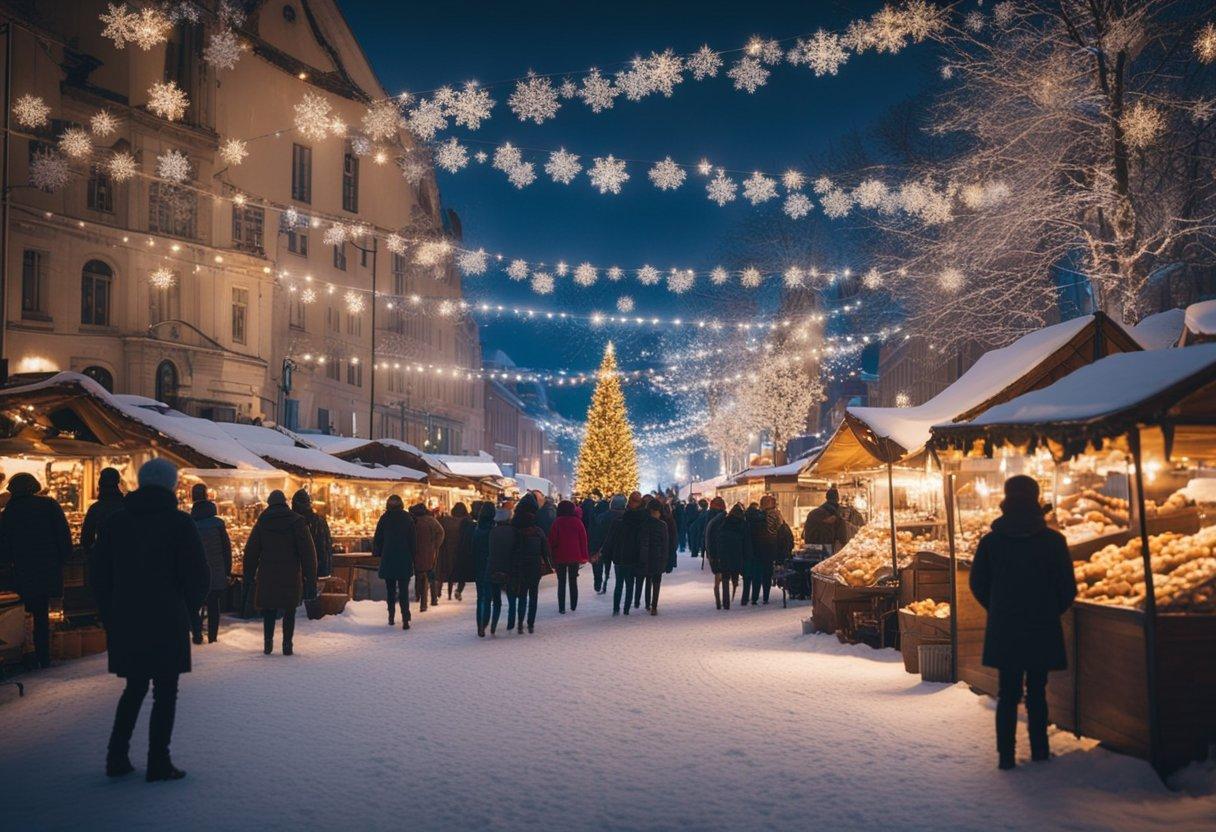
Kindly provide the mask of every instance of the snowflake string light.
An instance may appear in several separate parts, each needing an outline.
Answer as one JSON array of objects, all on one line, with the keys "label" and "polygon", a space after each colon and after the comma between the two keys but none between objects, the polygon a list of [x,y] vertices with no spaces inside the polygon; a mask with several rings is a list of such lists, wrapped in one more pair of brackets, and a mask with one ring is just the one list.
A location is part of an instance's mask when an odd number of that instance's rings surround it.
[{"label": "snowflake string light", "polygon": [[938,282],[943,290],[953,293],[959,291],[963,286],[965,282],[965,277],[961,270],[953,267],[947,267],[941,271],[938,277]]},{"label": "snowflake string light", "polygon": [[300,294],[300,301],[306,305],[310,305],[316,302],[318,296],[316,290],[311,288],[305,288]]},{"label": "snowflake string light", "polygon": [[424,98],[419,100],[416,106],[408,111],[406,126],[417,137],[425,141],[432,140],[438,131],[447,129],[448,125],[447,109],[437,100]]},{"label": "snowflake string light", "polygon": [[319,141],[323,140],[329,136],[331,105],[322,95],[306,92],[301,101],[294,106],[294,123],[296,131],[304,138]]},{"label": "snowflake string light", "polygon": [[871,267],[862,277],[862,284],[866,289],[873,290],[880,288],[883,283],[883,276],[877,268]]},{"label": "snowflake string light", "polygon": [[384,141],[396,135],[401,124],[401,114],[395,101],[390,99],[376,102],[366,109],[361,118],[361,125],[366,136],[373,141]]},{"label": "snowflake string light", "polygon": [[673,161],[669,155],[664,160],[655,164],[648,172],[648,177],[656,188],[664,191],[678,189],[686,179],[686,172],[683,167]]},{"label": "snowflake string light", "polygon": [[406,250],[406,242],[401,234],[395,232],[391,232],[386,236],[385,241],[386,247],[389,252],[396,255],[404,255]]},{"label": "snowflake string light", "polygon": [[151,272],[149,276],[149,284],[154,288],[158,290],[166,290],[173,287],[177,282],[177,275],[169,268],[162,266]]},{"label": "snowflake string light", "polygon": [[786,288],[793,289],[801,288],[804,284],[806,274],[803,269],[796,266],[791,266],[783,273],[783,283]]},{"label": "snowflake string light", "polygon": [[484,151],[479,151],[474,154],[474,160],[480,164],[484,164],[489,158],[488,154]]},{"label": "snowflake string light", "polygon": [[573,278],[574,283],[583,287],[589,287],[595,284],[598,278],[598,271],[592,264],[584,262],[575,268]]},{"label": "snowflake string light", "polygon": [[344,301],[347,311],[352,315],[361,315],[365,308],[365,302],[361,293],[353,290],[348,290],[344,295]]},{"label": "snowflake string light", "polygon": [[523,163],[511,169],[508,173],[508,179],[517,189],[522,189],[530,185],[535,181],[536,177],[535,169],[533,163]]},{"label": "snowflake string light", "polygon": [[178,87],[174,81],[162,82],[154,82],[148,90],[148,109],[155,114],[169,121],[175,121],[184,117],[190,103],[186,93]]},{"label": "snowflake string light", "polygon": [[147,51],[167,40],[173,25],[166,15],[156,8],[148,7],[139,10],[133,21],[129,37],[140,49]]},{"label": "snowflake string light", "polygon": [[522,154],[519,149],[507,142],[497,148],[494,153],[492,168],[508,173],[514,168],[520,166],[523,162]]},{"label": "snowflake string light", "polygon": [[978,33],[983,30],[987,22],[983,13],[978,10],[972,10],[964,17],[964,24],[965,28],[974,33]]},{"label": "snowflake string light", "polygon": [[648,286],[657,284],[662,278],[659,270],[649,265],[645,265],[637,271],[637,279],[644,285]]},{"label": "snowflake string light", "polygon": [[397,158],[397,165],[404,179],[412,185],[416,186],[423,182],[431,172],[429,160],[423,154],[417,155],[412,154]]},{"label": "snowflake string light", "polygon": [[809,214],[812,209],[812,201],[808,196],[802,193],[792,193],[787,196],[783,204],[782,210],[788,217],[795,220],[800,219]]},{"label": "snowflake string light", "polygon": [[592,68],[588,74],[584,77],[578,95],[593,113],[599,113],[614,106],[616,96],[622,91],[609,80],[603,77],[598,69]]},{"label": "snowflake string light", "polygon": [[746,288],[756,288],[760,286],[762,282],[762,276],[759,270],[754,267],[747,267],[741,272],[740,279],[741,285]]},{"label": "snowflake string light", "polygon": [[47,124],[51,109],[40,97],[30,94],[24,94],[17,98],[12,109],[13,114],[18,124],[24,127],[31,128],[43,127]]},{"label": "snowflake string light", "polygon": [[458,308],[455,302],[447,299],[441,301],[437,307],[437,313],[442,317],[451,317],[456,314]]},{"label": "snowflake string light", "polygon": [[861,209],[876,209],[888,196],[888,187],[878,179],[868,179],[863,181],[853,190],[853,198]]},{"label": "snowflake string light", "polygon": [[765,176],[758,171],[743,182],[743,194],[754,206],[778,197],[776,180]]},{"label": "snowflake string light", "polygon": [[848,61],[850,54],[839,35],[820,29],[808,40],[799,39],[788,55],[789,62],[794,65],[806,65],[817,78],[826,75],[836,76],[840,68]]},{"label": "snowflake string light", "polygon": [[557,151],[551,152],[548,161],[544,167],[545,172],[551,177],[553,181],[562,184],[570,184],[581,171],[583,167],[579,163],[579,156],[568,152],[562,148]]},{"label": "snowflake string light", "polygon": [[639,60],[635,59],[630,69],[617,72],[615,78],[615,86],[629,101],[637,101],[643,99],[653,91],[651,84]]},{"label": "snowflake string light", "polygon": [[563,261],[559,261],[555,266],[555,271],[558,277],[565,277],[569,272],[569,266]]},{"label": "snowflake string light", "polygon": [[923,0],[907,0],[903,5],[903,26],[907,35],[914,43],[920,43],[945,29],[948,23],[948,10]]},{"label": "snowflake string light", "polygon": [[784,188],[788,191],[795,191],[800,190],[806,185],[806,180],[803,174],[795,169],[790,169],[785,172],[782,177],[782,183]]},{"label": "snowflake string light", "polygon": [[763,64],[774,65],[781,63],[784,57],[784,52],[779,42],[775,39],[767,40],[757,37],[752,39],[747,46],[748,54],[759,59]]},{"label": "snowflake string light", "polygon": [[1153,144],[1166,128],[1165,114],[1160,109],[1138,100],[1124,113],[1120,121],[1125,140],[1130,147],[1137,149],[1143,149]]},{"label": "snowflake string light", "polygon": [[674,54],[670,48],[661,53],[652,52],[650,56],[641,61],[639,68],[646,80],[646,85],[651,92],[658,93],[670,98],[673,94],[675,86],[683,82],[684,63],[682,58]]},{"label": "snowflake string light", "polygon": [[615,282],[620,281],[624,276],[624,270],[615,265],[606,270],[606,276],[608,280]]},{"label": "snowflake string light", "polygon": [[626,163],[622,160],[617,160],[611,155],[605,157],[595,157],[592,166],[587,172],[593,186],[597,188],[601,194],[620,194],[622,185],[631,178],[626,171]]},{"label": "snowflake string light", "polygon": [[305,224],[298,210],[293,207],[288,207],[283,213],[281,219],[282,226],[288,229],[294,229],[300,227]]},{"label": "snowflake string light", "polygon": [[249,154],[247,142],[237,138],[231,138],[224,141],[221,145],[219,151],[221,159],[229,166],[238,166],[247,158]]},{"label": "snowflake string light", "polygon": [[713,285],[723,285],[729,281],[729,273],[725,268],[718,266],[713,269],[710,273],[710,280]]},{"label": "snowflake string light", "polygon": [[451,253],[452,249],[451,243],[445,240],[437,241],[424,241],[418,245],[415,251],[414,258],[417,264],[426,267],[434,267],[443,263]]},{"label": "snowflake string light", "polygon": [[137,17],[124,3],[119,5],[107,4],[107,11],[99,16],[104,25],[101,35],[112,40],[116,48],[120,50],[124,49],[127,42],[133,40],[133,33]]},{"label": "snowflake string light", "polygon": [[437,166],[451,173],[455,173],[467,166],[469,160],[466,148],[455,138],[450,138],[436,147],[434,155],[434,160]]},{"label": "snowflake string light", "polygon": [[563,99],[569,100],[575,98],[578,94],[579,88],[577,83],[572,79],[567,76],[562,82],[558,88],[559,96]]},{"label": "snowflake string light", "polygon": [[696,272],[690,269],[672,269],[667,279],[667,287],[672,293],[681,294],[691,289],[695,284]]},{"label": "snowflake string light", "polygon": [[118,183],[124,182],[135,176],[137,172],[137,165],[134,156],[124,151],[119,151],[114,153],[108,161],[106,166],[110,178]]},{"label": "snowflake string light", "polygon": [[171,183],[179,184],[189,179],[191,172],[191,167],[188,157],[178,150],[170,149],[161,154],[157,158],[157,176],[162,179]]},{"label": "snowflake string light", "polygon": [[853,204],[853,198],[841,189],[835,188],[822,196],[820,203],[824,214],[830,218],[837,219],[846,217],[851,211]]},{"label": "snowflake string light", "polygon": [[342,223],[333,223],[323,232],[322,239],[323,245],[330,247],[343,245],[348,240],[349,231],[346,225]]},{"label": "snowflake string light", "polygon": [[555,281],[552,275],[542,272],[537,272],[532,275],[531,284],[531,290],[537,294],[544,295],[550,294],[554,291]]},{"label": "snowflake string light", "polygon": [[452,102],[448,105],[448,109],[456,124],[471,130],[478,130],[483,121],[490,118],[491,112],[496,103],[490,96],[489,92],[480,88],[475,82],[469,82],[458,92],[454,96]]},{"label": "snowflake string light", "polygon": [[735,89],[743,90],[752,95],[758,89],[766,84],[770,73],[757,59],[750,57],[744,57],[734,64],[727,74],[733,81]]},{"label": "snowflake string light", "polygon": [[736,181],[726,176],[724,171],[719,170],[716,176],[707,184],[706,189],[709,200],[716,203],[719,207],[723,207],[728,203],[736,199],[738,187]]},{"label": "snowflake string light", "polygon": [[118,121],[117,117],[107,110],[100,110],[90,118],[90,131],[99,138],[105,139],[117,131],[118,127]]},{"label": "snowflake string light", "polygon": [[625,295],[618,298],[616,302],[616,307],[619,312],[627,314],[633,312],[635,308],[635,304],[634,300],[631,296]]},{"label": "snowflake string light", "polygon": [[54,192],[66,185],[70,177],[70,170],[67,160],[59,153],[48,150],[38,150],[29,164],[29,171],[30,183],[35,187],[46,192]]},{"label": "snowflake string light", "polygon": [[561,105],[557,91],[547,77],[539,77],[529,71],[528,78],[519,81],[508,99],[508,106],[521,122],[531,121],[539,125],[550,119],[554,118]]},{"label": "snowflake string light", "polygon": [[347,126],[345,122],[340,116],[335,114],[330,120],[328,127],[330,134],[337,136],[344,136],[347,132]]},{"label": "snowflake string light", "polygon": [[700,81],[706,78],[712,78],[717,76],[723,64],[721,56],[707,45],[703,45],[692,55],[687,59],[687,66],[693,76],[694,80]]},{"label": "snowflake string light", "polygon": [[1208,22],[1199,32],[1194,43],[1194,50],[1196,55],[1201,62],[1207,64],[1216,61],[1216,23]]},{"label": "snowflake string light", "polygon": [[234,31],[230,29],[223,29],[212,34],[206,47],[203,52],[204,60],[216,70],[233,70],[242,56],[243,48]]},{"label": "snowflake string light", "polygon": [[488,266],[488,255],[484,249],[479,249],[475,251],[461,251],[457,259],[457,264],[462,273],[468,276],[472,276],[484,274],[487,270]]},{"label": "snowflake string light", "polygon": [[58,142],[58,148],[66,157],[78,159],[88,156],[92,151],[92,143],[87,132],[80,128],[72,127],[65,130],[60,136]]},{"label": "snowflake string light", "polygon": [[521,259],[513,259],[505,271],[511,280],[517,281],[521,281],[527,278],[529,272],[529,268],[527,262]]}]

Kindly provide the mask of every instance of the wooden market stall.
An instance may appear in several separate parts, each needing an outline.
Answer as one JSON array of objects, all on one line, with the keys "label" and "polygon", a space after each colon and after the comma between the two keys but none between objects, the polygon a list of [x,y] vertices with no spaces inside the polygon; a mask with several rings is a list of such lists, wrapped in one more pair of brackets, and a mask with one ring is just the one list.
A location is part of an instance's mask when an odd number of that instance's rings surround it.
[{"label": "wooden market stall", "polygon": [[[1005,347],[987,352],[953,384],[922,405],[906,408],[849,407],[841,424],[816,459],[810,474],[854,491],[854,501],[871,519],[842,550],[813,568],[813,620],[817,631],[842,632],[848,637],[861,630],[879,645],[892,642],[896,610],[917,601],[942,600],[942,592],[948,582],[945,502],[940,479],[927,446],[933,424],[970,418],[1025,392],[1039,389],[1106,355],[1140,350],[1140,345],[1122,326],[1100,312],[1034,331]],[[975,514],[973,533],[986,526],[985,517]]]},{"label": "wooden market stall", "polygon": [[427,483],[425,495],[429,506],[447,511],[458,501],[470,502],[480,499],[495,499],[502,489],[500,484],[480,481],[476,478],[458,475],[438,456],[424,452],[404,441],[388,438],[371,440],[340,437],[317,437],[310,435],[305,438],[339,458],[359,464],[404,469],[424,475]]},{"label": "wooden market stall", "polygon": [[750,467],[726,478],[714,487],[717,496],[721,496],[729,507],[737,502],[746,507],[768,493],[776,498],[779,510],[797,537],[807,514],[815,507],[823,502],[828,485],[824,480],[810,477],[806,473],[816,458],[812,455],[778,466],[762,466]]},{"label": "wooden market stall", "polygon": [[[931,444],[949,470],[946,488],[953,491],[954,471],[969,459],[1044,452],[1058,464],[1105,462],[1109,474],[1118,477],[1121,460],[1131,492],[1129,532],[1075,563],[1079,599],[1064,618],[1070,669],[1051,674],[1048,691],[1053,720],[1060,726],[1097,739],[1115,749],[1147,758],[1163,773],[1205,756],[1216,734],[1216,517],[1191,504],[1191,495],[1210,500],[1216,460],[1216,343],[1185,348],[1109,356],[1043,389],[1027,393],[963,423],[935,426]],[[996,689],[990,671],[978,663],[985,615],[966,587],[966,563],[959,568],[954,646],[958,678],[992,694]]]}]

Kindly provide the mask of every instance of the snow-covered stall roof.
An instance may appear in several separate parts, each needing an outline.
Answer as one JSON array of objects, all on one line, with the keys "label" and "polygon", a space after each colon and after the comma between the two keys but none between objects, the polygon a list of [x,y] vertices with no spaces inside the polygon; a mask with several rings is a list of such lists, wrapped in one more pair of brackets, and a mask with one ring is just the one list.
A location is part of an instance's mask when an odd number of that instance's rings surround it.
[{"label": "snow-covered stall roof", "polygon": [[554,494],[554,488],[552,482],[546,478],[531,475],[516,473],[511,477],[517,484],[521,492],[526,491],[537,491],[550,496]]},{"label": "snow-covered stall roof", "polygon": [[388,468],[369,468],[341,459],[315,447],[309,447],[282,432],[266,427],[225,423],[221,427],[226,433],[243,446],[264,459],[298,473],[354,479],[387,481],[418,480],[423,478],[422,472],[413,472],[414,476],[405,476],[402,471],[395,471]]},{"label": "snow-covered stall roof", "polygon": [[[77,373],[63,372],[37,382],[0,389],[0,403],[26,403],[36,411],[50,411],[68,409],[103,443],[116,447],[143,444],[152,445],[192,466],[203,468],[218,468],[275,474],[281,472],[227,436],[212,422],[183,414],[146,397],[113,395],[92,379]],[[50,440],[46,446],[65,447],[62,442]]]},{"label": "snow-covered stall roof", "polygon": [[1175,308],[1146,317],[1129,331],[1143,349],[1148,350],[1169,348],[1178,345],[1185,328],[1186,310]]},{"label": "snow-covered stall roof", "polygon": [[941,424],[933,428],[935,446],[959,446],[979,440],[1022,442],[1041,435],[1063,442],[1080,442],[1120,435],[1135,425],[1167,421],[1180,425],[1208,422],[1215,414],[1209,402],[1216,384],[1216,344],[1203,344],[1175,350],[1134,352],[1112,355],[1079,369],[1050,386],[1018,396],[963,423]]},{"label": "snow-covered stall roof", "polygon": [[476,455],[437,455],[438,459],[453,473],[462,476],[475,478],[492,477],[503,477],[502,471],[492,456],[482,450]]},{"label": "snow-covered stall roof", "polygon": [[[446,475],[452,473],[439,457],[422,451],[412,444],[392,438],[371,439],[320,434],[310,434],[292,433],[298,442],[315,446],[326,452],[351,461],[360,461],[366,464],[372,462],[380,464],[401,464],[388,462],[383,458],[394,456],[380,452],[386,449],[399,452],[406,459],[419,461],[427,469],[418,473]],[[400,466],[415,470],[413,466]]]},{"label": "snow-covered stall roof", "polygon": [[681,499],[687,499],[693,494],[708,495],[712,493],[716,495],[716,489],[726,484],[729,480],[728,475],[719,475],[707,480],[696,481],[681,487],[680,492]]},{"label": "snow-covered stall roof", "polygon": [[1216,299],[1192,304],[1185,309],[1185,321],[1186,329],[1193,333],[1203,335],[1216,335]]}]

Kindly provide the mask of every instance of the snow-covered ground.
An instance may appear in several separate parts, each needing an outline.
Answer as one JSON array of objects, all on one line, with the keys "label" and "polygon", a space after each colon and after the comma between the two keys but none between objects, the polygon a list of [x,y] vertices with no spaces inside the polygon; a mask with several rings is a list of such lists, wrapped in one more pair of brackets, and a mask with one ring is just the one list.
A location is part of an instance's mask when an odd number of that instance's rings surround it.
[{"label": "snow-covered ground", "polygon": [[27,676],[27,697],[0,687],[0,826],[6,830],[321,829],[571,829],[722,830],[777,829],[928,829],[1216,830],[1216,767],[1191,766],[1167,790],[1145,763],[1054,734],[1055,761],[1002,773],[995,770],[991,703],[960,686],[926,684],[904,672],[897,653],[842,646],[832,637],[799,635],[806,605],[714,610],[709,576],[683,557],[678,572],[665,579],[659,616],[610,617],[610,596],[592,596],[588,569],[579,611],[558,616],[551,577],[545,581],[536,634],[475,638],[472,594],[415,617],[411,632],[388,628],[382,603],[353,603],[343,617],[298,622],[295,657],[263,656],[255,624],[226,620],[219,644],[195,649],[195,672],[183,678],[173,754],[190,776],[181,783],[146,785],[142,780],[148,698],[131,755],[141,773],[114,783],[102,775],[104,748],[120,681],[106,675],[102,655]]}]

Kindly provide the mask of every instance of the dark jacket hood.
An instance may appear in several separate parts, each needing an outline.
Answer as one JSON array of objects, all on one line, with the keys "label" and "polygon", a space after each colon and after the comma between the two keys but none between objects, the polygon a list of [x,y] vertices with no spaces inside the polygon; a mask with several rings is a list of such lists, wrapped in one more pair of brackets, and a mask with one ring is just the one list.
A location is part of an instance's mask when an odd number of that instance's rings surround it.
[{"label": "dark jacket hood", "polygon": [[215,502],[208,500],[204,500],[193,503],[189,516],[196,520],[217,516],[217,508]]},{"label": "dark jacket hood", "polygon": [[429,514],[429,512],[424,503],[418,503],[410,507],[409,512],[414,518]]},{"label": "dark jacket hood", "polygon": [[313,512],[311,498],[308,492],[303,489],[299,489],[292,495],[291,502],[291,509],[300,515]]},{"label": "dark jacket hood", "polygon": [[1008,537],[1029,537],[1047,528],[1045,519],[1041,511],[1036,508],[1019,506],[1007,508],[1003,514],[994,520],[991,526],[993,532]]},{"label": "dark jacket hood", "polygon": [[303,519],[284,503],[277,503],[268,506],[258,517],[257,523],[279,530],[285,530],[295,522],[299,522]]},{"label": "dark jacket hood", "polygon": [[124,508],[132,514],[139,515],[173,510],[177,509],[177,499],[174,493],[166,489],[155,486],[141,487],[127,495],[124,501]]},{"label": "dark jacket hood", "polygon": [[573,516],[576,514],[575,505],[572,501],[563,500],[557,507],[557,516]]}]

